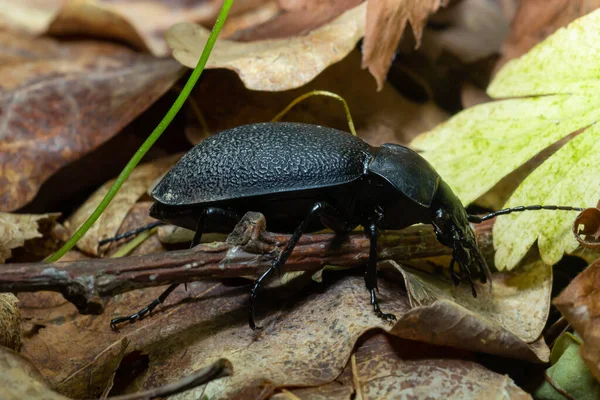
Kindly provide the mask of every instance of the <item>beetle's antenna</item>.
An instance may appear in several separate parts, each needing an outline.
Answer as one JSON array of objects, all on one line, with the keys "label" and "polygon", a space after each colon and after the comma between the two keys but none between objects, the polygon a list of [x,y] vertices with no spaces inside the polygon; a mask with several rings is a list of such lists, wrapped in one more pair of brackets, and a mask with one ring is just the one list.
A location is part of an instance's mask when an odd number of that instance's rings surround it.
[{"label": "beetle's antenna", "polygon": [[564,206],[559,206],[551,205],[547,206],[539,205],[532,205],[530,206],[521,206],[510,208],[504,209],[481,216],[471,215],[469,213],[468,218],[469,222],[476,223],[480,223],[495,217],[499,215],[506,215],[515,212],[531,211],[540,210],[550,210],[573,211],[582,211],[585,209],[580,207]]},{"label": "beetle's antenna", "polygon": [[98,242],[98,245],[101,246],[105,244],[132,236],[161,225],[164,225],[165,222],[157,221],[133,230],[124,233],[116,236],[104,239]]}]

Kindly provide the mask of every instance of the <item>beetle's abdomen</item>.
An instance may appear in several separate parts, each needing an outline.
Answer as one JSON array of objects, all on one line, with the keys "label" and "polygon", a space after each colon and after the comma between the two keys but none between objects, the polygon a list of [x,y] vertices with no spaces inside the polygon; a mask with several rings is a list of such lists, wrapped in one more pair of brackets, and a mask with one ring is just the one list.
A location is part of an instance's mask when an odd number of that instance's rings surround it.
[{"label": "beetle's abdomen", "polygon": [[205,140],[192,149],[170,170],[152,192],[152,196],[159,202],[169,205],[190,205],[262,195],[327,187],[349,183],[361,177],[371,157],[371,147],[363,141],[345,132],[315,125],[292,123],[264,123],[237,127],[220,133]]}]

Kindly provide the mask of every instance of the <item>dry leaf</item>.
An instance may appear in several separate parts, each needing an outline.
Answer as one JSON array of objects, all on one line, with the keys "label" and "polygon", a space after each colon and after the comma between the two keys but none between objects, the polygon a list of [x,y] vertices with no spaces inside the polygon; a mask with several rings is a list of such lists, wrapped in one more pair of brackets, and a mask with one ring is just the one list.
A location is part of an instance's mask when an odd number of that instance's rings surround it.
[{"label": "dry leaf", "polygon": [[[77,243],[77,247],[88,254],[99,255],[99,242],[104,239],[115,236],[125,217],[140,197],[146,193],[151,185],[181,158],[181,154],[175,154],[161,159],[152,161],[137,167],[123,185],[110,204],[97,221]],[[91,214],[106,194],[115,180],[111,180],[102,186],[66,221],[65,225],[73,234]]]},{"label": "dry leaf", "polygon": [[[12,0],[0,0],[0,27],[27,32],[31,34],[80,35],[115,39],[145,50],[157,56],[166,56],[169,51],[164,39],[164,34],[172,25],[182,22],[195,22],[203,24],[211,24],[216,17],[222,5],[221,0],[195,0],[191,1],[181,0],[132,0],[20,0],[16,2]],[[236,0],[230,12],[232,16],[244,13],[261,4],[264,0]]]},{"label": "dry leaf", "polygon": [[497,70],[511,59],[521,56],[558,29],[567,25],[576,19],[591,12],[600,6],[600,0],[528,0],[519,2],[519,7],[513,20],[510,33],[503,47],[502,56],[497,65]]},{"label": "dry leaf", "polygon": [[591,265],[574,279],[573,279],[569,285],[553,302],[566,319],[571,325],[580,335],[583,340],[583,344],[579,350],[581,356],[596,379],[600,380],[600,260]]},{"label": "dry leaf", "polygon": [[[441,300],[449,302],[447,306],[468,309],[475,317],[473,324],[484,324],[497,325],[496,332],[501,327],[527,343],[532,343],[539,339],[545,326],[550,308],[552,285],[552,268],[539,260],[527,262],[515,271],[504,271],[493,274],[493,292],[489,293],[487,284],[476,283],[478,295],[475,299],[469,290],[454,286],[449,279],[443,281],[434,275],[400,266],[392,262],[390,266],[401,272],[405,280],[411,306],[415,307],[411,312],[419,313],[418,306],[430,306]],[[465,330],[453,336],[467,338],[473,331],[479,331],[464,321],[459,325],[454,325],[452,329]],[[473,339],[472,347],[480,339]],[[442,341],[442,345],[450,345]],[[492,351],[488,349],[479,351]],[[435,324],[440,324],[439,319]],[[431,327],[436,330],[441,328]]]},{"label": "dry leaf", "polygon": [[375,333],[363,339],[355,354],[355,368],[352,374],[345,374],[338,380],[344,383],[359,382],[360,386],[359,392],[363,400],[394,398],[437,399],[455,399],[459,400],[477,399],[500,400],[517,399],[522,400],[531,399],[531,396],[519,388],[509,377],[493,372],[474,362],[467,359],[468,354],[453,349],[435,346],[399,338],[383,333]]},{"label": "dry leaf", "polygon": [[46,31],[50,23],[58,13],[65,0],[21,0],[17,1],[9,0],[0,0],[0,31],[12,31],[23,32],[27,34],[42,34]]},{"label": "dry leaf", "polygon": [[305,388],[289,389],[281,389],[282,393],[278,393],[268,399],[273,400],[295,400],[300,399],[323,400],[350,400],[357,399],[354,395],[354,388],[350,385],[342,385],[336,381],[328,384]]},{"label": "dry leaf", "polygon": [[[61,167],[91,151],[110,138],[143,111],[168,89],[180,75],[181,68],[173,60],[161,60],[135,53],[121,46],[89,42],[69,42],[52,46],[53,52],[43,51],[39,56],[28,47],[25,51],[32,57],[19,62],[0,67],[0,185],[0,210],[9,211],[21,207],[31,201],[44,181]],[[12,35],[0,32],[0,47],[9,49],[7,53],[17,53],[24,40],[14,41]]]},{"label": "dry leaf", "polygon": [[[133,205],[123,220],[116,234],[117,235],[132,231],[156,222],[156,219],[149,216],[149,211],[153,203],[152,201],[142,201]],[[157,233],[151,236],[133,250],[128,256],[141,255],[166,251]],[[102,251],[106,251],[105,256],[111,256],[121,247],[115,244],[105,245]],[[192,240],[194,232],[192,232],[192,236],[187,240],[188,244]]]},{"label": "dry leaf", "polygon": [[600,250],[600,201],[596,207],[597,208],[587,208],[580,213],[575,220],[572,228],[576,239],[583,247],[594,250]]},{"label": "dry leaf", "polygon": [[47,386],[39,372],[31,363],[19,354],[1,346],[0,347],[0,388],[2,388],[2,400],[22,400],[26,399],[45,400],[68,400],[67,398],[54,392]]},{"label": "dry leaf", "polygon": [[11,250],[24,245],[26,241],[35,238],[39,238],[43,236],[39,231],[39,223],[54,222],[60,214],[43,214],[39,215],[27,214],[13,214],[0,212],[0,263],[4,263],[7,259],[11,257]]},{"label": "dry leaf", "polygon": [[368,68],[377,81],[378,90],[381,90],[401,37],[408,21],[411,26],[418,46],[420,42],[424,26],[428,16],[442,6],[447,4],[448,0],[368,0],[367,7],[365,37],[363,51],[363,68]]},{"label": "dry leaf", "polygon": [[258,383],[267,381],[276,386],[316,386],[328,383],[341,373],[357,338],[365,331],[374,328],[389,329],[418,340],[440,341],[466,348],[534,361],[547,360],[549,351],[541,341],[529,345],[498,325],[448,301],[438,301],[432,305],[411,310],[401,285],[382,279],[379,283],[381,306],[387,312],[394,312],[401,319],[394,327],[375,316],[369,304],[369,296],[361,277],[339,277],[329,271],[322,285],[313,284],[318,293],[302,294],[288,301],[282,301],[281,296],[290,291],[290,287],[260,292],[258,307],[258,321],[265,329],[255,332],[247,327],[248,286],[235,286],[205,281],[188,284],[188,293],[181,287],[149,318],[135,324],[123,326],[119,335],[109,328],[109,319],[136,311],[155,298],[164,288],[130,292],[116,297],[108,303],[105,314],[98,316],[82,316],[66,323],[48,325],[36,335],[26,339],[23,352],[42,368],[44,375],[61,393],[76,397],[95,397],[100,383],[90,386],[91,376],[109,376],[107,364],[117,356],[115,345],[124,338],[131,341],[130,350],[148,354],[150,361],[149,370],[140,378],[142,389],[159,386],[201,367],[215,358],[225,357],[231,361],[236,372],[234,376],[174,397],[178,399],[194,399],[207,395],[210,399],[227,398],[240,391],[256,390]]},{"label": "dry leaf", "polygon": [[[408,100],[400,95],[386,82],[381,92],[375,93],[372,86],[372,79],[368,72],[360,69],[360,52],[354,49],[344,60],[331,66],[309,83],[298,89],[281,92],[264,92],[247,90],[237,76],[230,71],[223,70],[207,71],[203,79],[197,86],[192,95],[205,118],[211,133],[217,132],[245,124],[269,121],[294,99],[312,90],[327,90],[342,96],[348,103],[358,134],[372,145],[379,145],[383,143],[407,143],[418,134],[437,125],[448,118],[448,114],[431,102],[420,104]],[[339,101],[326,97],[316,96],[303,101],[284,116],[283,121],[311,123],[348,131],[348,122],[342,105]],[[192,143],[199,143],[206,135],[197,122],[186,127],[186,134]]]},{"label": "dry leaf", "polygon": [[[355,46],[364,33],[365,4],[361,4],[343,14],[328,24],[311,32],[307,35],[285,39],[275,39],[250,42],[236,42],[228,40],[218,40],[207,64],[207,68],[226,68],[235,71],[240,77],[247,88],[254,90],[279,91],[299,87],[311,81],[328,66],[344,58]],[[176,25],[167,32],[166,38],[175,58],[190,69],[195,67],[210,31],[198,25],[185,23]]]},{"label": "dry leaf", "polygon": [[363,0],[278,0],[279,5],[282,9],[275,17],[261,24],[257,24],[244,30],[241,30],[230,36],[229,39],[245,41],[254,41],[258,40],[282,38],[296,36],[302,36],[332,20],[340,15],[347,10],[357,6]]},{"label": "dry leaf", "polygon": [[21,319],[18,304],[18,300],[12,293],[0,293],[0,348],[3,346],[18,351],[21,345]]}]

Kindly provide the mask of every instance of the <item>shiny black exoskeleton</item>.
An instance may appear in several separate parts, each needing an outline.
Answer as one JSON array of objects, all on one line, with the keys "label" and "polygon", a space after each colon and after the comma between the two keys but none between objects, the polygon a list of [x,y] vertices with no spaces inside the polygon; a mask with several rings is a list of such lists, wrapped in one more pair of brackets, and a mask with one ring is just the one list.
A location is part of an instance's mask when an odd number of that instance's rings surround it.
[{"label": "shiny black exoskeleton", "polygon": [[[277,269],[282,267],[303,233],[327,227],[338,233],[346,233],[361,224],[370,240],[370,257],[364,278],[375,311],[381,318],[392,320],[396,317],[380,311],[376,296],[377,239],[380,229],[400,229],[416,223],[432,224],[439,241],[453,250],[452,264],[458,264],[457,280],[466,280],[473,286],[470,272],[476,272],[483,283],[490,280],[490,271],[478,247],[464,206],[431,165],[417,153],[403,146],[392,144],[375,147],[348,133],[320,126],[294,123],[264,123],[237,127],[220,133],[205,140],[192,149],[169,171],[152,192],[155,203],[150,214],[157,219],[197,231],[192,245],[198,243],[203,232],[228,232],[247,211],[257,211],[265,215],[269,230],[293,233],[289,242],[270,268],[256,281],[250,296],[250,326],[254,329],[254,302],[259,286]],[[113,320],[113,324],[140,318],[162,302],[177,285],[172,285],[163,295],[148,307],[133,316]]]}]

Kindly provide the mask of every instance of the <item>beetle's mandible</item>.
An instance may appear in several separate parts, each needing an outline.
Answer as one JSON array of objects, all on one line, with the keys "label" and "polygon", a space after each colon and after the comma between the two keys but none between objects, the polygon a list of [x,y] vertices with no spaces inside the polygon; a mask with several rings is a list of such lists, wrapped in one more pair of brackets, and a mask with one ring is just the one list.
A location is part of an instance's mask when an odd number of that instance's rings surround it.
[{"label": "beetle's mandible", "polygon": [[[150,214],[160,220],[197,231],[191,246],[196,245],[204,232],[228,232],[247,211],[257,211],[265,215],[269,230],[293,233],[285,248],[267,271],[257,279],[250,293],[249,310],[249,324],[254,330],[254,303],[259,287],[274,271],[283,266],[302,234],[327,227],[340,234],[349,232],[361,224],[370,240],[370,253],[365,275],[365,281],[375,313],[382,318],[393,321],[394,316],[381,311],[376,297],[377,279],[377,240],[380,229],[401,229],[416,223],[431,224],[439,241],[452,249],[451,272],[458,264],[458,274],[452,273],[456,281],[467,280],[476,296],[471,276],[472,272],[484,283],[490,280],[490,271],[478,247],[469,222],[481,222],[481,218],[469,216],[461,202],[430,164],[416,152],[400,145],[385,144],[380,147],[372,147],[362,140],[345,132],[321,126],[296,123],[263,123],[236,127],[208,138],[193,148],[165,175],[151,193],[155,201]],[[132,316],[114,319],[111,325],[140,318],[162,303],[178,284],[173,284],[149,306]]]}]

